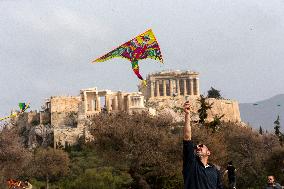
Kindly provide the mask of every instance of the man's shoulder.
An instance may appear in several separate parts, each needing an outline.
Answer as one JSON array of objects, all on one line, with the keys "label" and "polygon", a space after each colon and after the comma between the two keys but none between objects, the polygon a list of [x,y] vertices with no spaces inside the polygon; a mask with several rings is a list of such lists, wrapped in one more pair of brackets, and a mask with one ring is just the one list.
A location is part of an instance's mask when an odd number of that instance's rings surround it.
[{"label": "man's shoulder", "polygon": [[263,188],[265,189],[282,189],[282,187],[279,183],[275,183],[275,185],[273,186],[267,186]]},{"label": "man's shoulder", "polygon": [[278,189],[278,188],[281,189],[282,189],[282,187],[279,183],[275,183],[275,185],[277,188]]},{"label": "man's shoulder", "polygon": [[194,142],[191,140],[183,140],[183,146],[186,147],[194,147]]},{"label": "man's shoulder", "polygon": [[221,167],[215,164],[209,163],[208,164],[209,166],[219,171],[221,168]]}]

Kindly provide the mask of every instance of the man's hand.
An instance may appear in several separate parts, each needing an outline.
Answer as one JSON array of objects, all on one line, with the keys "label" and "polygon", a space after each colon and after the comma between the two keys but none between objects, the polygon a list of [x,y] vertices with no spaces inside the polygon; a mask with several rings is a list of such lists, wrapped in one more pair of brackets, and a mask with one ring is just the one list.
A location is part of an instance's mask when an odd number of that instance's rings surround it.
[{"label": "man's hand", "polygon": [[191,140],[191,129],[190,120],[191,122],[190,115],[191,106],[189,102],[190,101],[187,101],[185,102],[183,108],[184,106],[185,118],[185,123],[183,136],[184,140]]},{"label": "man's hand", "polygon": [[185,102],[183,108],[184,106],[184,110],[185,114],[190,114],[191,106],[189,102],[190,101],[187,101]]}]

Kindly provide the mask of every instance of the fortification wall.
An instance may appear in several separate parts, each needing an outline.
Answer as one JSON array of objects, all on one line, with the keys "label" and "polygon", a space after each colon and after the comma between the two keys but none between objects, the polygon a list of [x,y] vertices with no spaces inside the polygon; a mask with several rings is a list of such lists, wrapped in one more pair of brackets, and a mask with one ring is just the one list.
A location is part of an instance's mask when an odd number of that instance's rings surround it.
[{"label": "fortification wall", "polygon": [[76,124],[76,119],[78,115],[80,99],[79,97],[68,96],[64,96],[64,97],[59,96],[57,97],[51,97],[50,101],[51,111],[50,109],[51,117],[51,123],[52,127],[56,128],[61,127],[66,127],[70,126],[73,127],[78,125],[76,125],[73,124]]},{"label": "fortification wall", "polygon": [[[206,112],[208,113],[207,121],[211,122],[214,118],[214,116],[219,116],[224,115],[221,120],[227,122],[241,122],[241,120],[238,101],[234,100],[229,100],[221,99],[210,98],[205,100],[210,104],[212,104],[212,108]],[[152,100],[148,101],[148,103],[153,105],[153,108],[157,109],[158,112],[168,108],[172,109],[181,108],[186,100],[187,100],[191,103],[192,109],[192,113],[193,117],[191,118],[195,121],[198,121],[198,109],[200,109],[200,103],[198,102],[198,98],[191,97],[187,98],[183,97],[176,97],[178,98],[157,99]]]},{"label": "fortification wall", "polygon": [[220,99],[220,100],[212,98],[207,99],[208,104],[209,103],[213,103],[212,106],[213,107],[209,110],[208,111],[208,117],[207,121],[211,121],[213,120],[215,115],[219,116],[224,115],[221,120],[227,122],[241,122],[241,118],[239,109],[239,105],[237,101],[235,100],[226,100]]},{"label": "fortification wall", "polygon": [[81,135],[83,135],[83,131],[85,131],[81,128],[77,128],[80,97],[75,96],[55,96],[57,97],[50,97],[50,102],[51,126],[53,127],[54,139],[54,143],[55,147],[63,146],[63,147],[67,144],[71,145],[76,143]]},{"label": "fortification wall", "polygon": [[51,113],[60,112],[78,112],[79,103],[80,101],[80,97],[76,96],[54,96],[56,97],[51,97],[50,100],[51,109]]}]

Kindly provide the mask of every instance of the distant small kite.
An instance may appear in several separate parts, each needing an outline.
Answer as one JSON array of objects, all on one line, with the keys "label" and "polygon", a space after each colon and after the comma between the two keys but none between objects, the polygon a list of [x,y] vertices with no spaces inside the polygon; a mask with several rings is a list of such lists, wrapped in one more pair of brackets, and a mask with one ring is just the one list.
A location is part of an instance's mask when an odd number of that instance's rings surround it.
[{"label": "distant small kite", "polygon": [[134,72],[140,80],[142,80],[143,84],[146,85],[146,82],[140,74],[139,72],[139,68],[138,61],[144,59],[149,58],[160,61],[162,63],[164,62],[163,61],[160,49],[157,41],[151,29],[149,29],[149,30],[139,35],[133,39],[125,43],[113,50],[99,58],[93,61],[93,63],[102,62],[116,57],[125,58],[131,62],[132,66],[132,68]]},{"label": "distant small kite", "polygon": [[23,112],[27,109],[29,108],[29,104],[23,103],[19,103],[19,107],[21,112]]},{"label": "distant small kite", "polygon": [[24,103],[19,103],[19,105],[20,111],[18,112],[14,112],[10,114],[11,115],[1,118],[0,117],[0,121],[1,121],[11,118],[16,117],[20,114],[21,114],[27,110],[30,106],[29,107],[29,102],[28,104]]}]

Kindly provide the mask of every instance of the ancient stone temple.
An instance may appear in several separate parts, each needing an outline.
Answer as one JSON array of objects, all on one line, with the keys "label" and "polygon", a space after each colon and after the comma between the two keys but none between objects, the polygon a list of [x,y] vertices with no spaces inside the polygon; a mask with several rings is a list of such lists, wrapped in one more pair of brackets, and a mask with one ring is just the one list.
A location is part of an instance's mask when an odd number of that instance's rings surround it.
[{"label": "ancient stone temple", "polygon": [[[182,107],[183,103],[188,100],[192,106],[192,115],[196,115],[191,119],[198,121],[198,109],[200,108],[200,104],[198,100],[200,96],[199,79],[199,73],[192,71],[181,71],[178,70],[174,71],[164,71],[151,74],[147,76],[147,86],[140,85],[139,89],[145,97],[148,104],[153,105],[158,109],[164,109],[166,108],[173,109],[177,107]],[[210,104],[214,104],[212,109],[208,110],[208,116],[207,121],[212,121],[214,118],[214,116],[218,116],[225,115],[222,117],[222,121],[240,122],[241,121],[238,102],[234,100],[224,99],[218,99],[210,98],[205,100]]]},{"label": "ancient stone temple", "polygon": [[199,73],[191,71],[161,71],[163,72],[159,72],[152,74],[148,75],[146,80],[147,82],[147,87],[140,86],[139,90],[140,90],[147,100],[162,99],[174,97],[198,97],[200,93],[199,84]]},{"label": "ancient stone temple", "polygon": [[118,91],[119,92],[113,92],[109,90],[97,90],[97,88],[89,88],[87,89],[83,89],[80,91],[81,101],[80,109],[79,113],[80,113],[87,116],[93,115],[97,113],[104,112],[109,112],[107,113],[113,112],[124,111],[130,113],[139,111],[140,112],[145,110],[144,103],[144,97],[141,93],[137,92],[134,92],[130,93]]},{"label": "ancient stone temple", "polygon": [[146,111],[146,108],[144,106],[144,96],[139,92],[130,92],[132,93],[118,91],[114,92],[110,90],[98,90],[95,86],[94,88],[82,89],[79,96],[53,96],[46,100],[45,105],[45,111],[50,113],[50,123],[53,129],[54,139],[54,147],[57,148],[58,147],[76,143],[81,136],[89,136],[88,131],[85,124],[85,118],[89,118],[99,113],[113,113],[121,111],[124,111],[130,114],[134,112],[139,112]]}]

